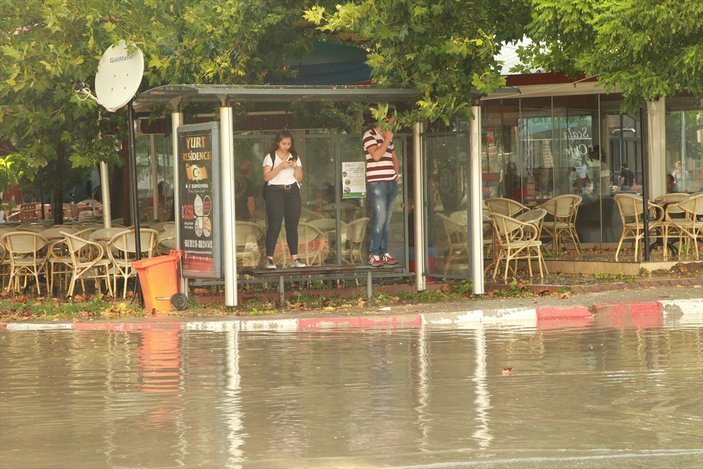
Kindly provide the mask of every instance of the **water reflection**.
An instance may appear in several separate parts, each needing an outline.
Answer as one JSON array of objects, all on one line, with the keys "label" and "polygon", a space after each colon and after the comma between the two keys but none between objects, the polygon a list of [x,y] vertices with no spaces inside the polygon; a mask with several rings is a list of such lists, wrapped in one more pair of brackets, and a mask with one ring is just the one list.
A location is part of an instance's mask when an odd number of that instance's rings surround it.
[{"label": "water reflection", "polygon": [[365,467],[459,463],[472,460],[543,465],[545,461],[599,457],[614,464],[624,455],[637,461],[657,456],[679,463],[703,462],[703,405],[699,397],[703,384],[703,328],[700,323],[668,329],[644,321],[638,324],[592,324],[584,328],[514,328],[353,330],[317,332],[242,332],[232,324],[211,331],[181,329],[180,324],[129,328],[123,331],[0,332],[0,467]]}]

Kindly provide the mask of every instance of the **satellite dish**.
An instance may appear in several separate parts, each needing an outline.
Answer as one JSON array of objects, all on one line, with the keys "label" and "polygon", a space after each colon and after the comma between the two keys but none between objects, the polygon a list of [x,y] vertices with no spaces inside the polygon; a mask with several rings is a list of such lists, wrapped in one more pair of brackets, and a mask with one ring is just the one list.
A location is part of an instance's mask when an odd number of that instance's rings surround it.
[{"label": "satellite dish", "polygon": [[143,76],[144,66],[144,59],[141,50],[132,43],[131,52],[123,39],[117,44],[109,47],[104,53],[99,63],[95,81],[96,96],[99,103],[109,111],[113,112],[121,108],[129,102],[138,90]]}]

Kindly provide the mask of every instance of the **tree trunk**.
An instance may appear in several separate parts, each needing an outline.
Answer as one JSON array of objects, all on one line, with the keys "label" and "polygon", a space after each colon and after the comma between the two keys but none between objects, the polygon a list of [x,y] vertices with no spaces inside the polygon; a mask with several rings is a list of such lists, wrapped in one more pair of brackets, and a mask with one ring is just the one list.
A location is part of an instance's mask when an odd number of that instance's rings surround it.
[{"label": "tree trunk", "polygon": [[54,195],[52,205],[55,225],[60,225],[64,223],[63,210],[63,200],[64,190],[65,170],[66,150],[63,143],[59,143],[57,151],[57,166],[56,164],[57,173],[55,176],[55,181],[57,181],[54,191]]}]

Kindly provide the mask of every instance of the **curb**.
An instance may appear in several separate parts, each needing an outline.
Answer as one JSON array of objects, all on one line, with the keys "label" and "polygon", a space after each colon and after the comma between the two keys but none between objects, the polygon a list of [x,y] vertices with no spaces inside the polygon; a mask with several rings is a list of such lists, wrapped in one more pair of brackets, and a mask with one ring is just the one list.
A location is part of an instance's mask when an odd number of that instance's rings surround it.
[{"label": "curb", "polygon": [[151,330],[258,331],[310,331],[346,328],[401,328],[431,326],[452,326],[469,328],[511,326],[531,327],[540,330],[546,330],[581,327],[594,323],[602,327],[621,329],[625,328],[678,327],[682,325],[703,323],[703,299],[683,299],[633,303],[612,303],[594,304],[592,310],[584,306],[522,308],[423,313],[419,314],[375,314],[365,316],[276,319],[257,319],[158,321],[55,323],[19,322],[0,322],[0,329],[11,331],[62,331],[66,330],[139,332]]}]

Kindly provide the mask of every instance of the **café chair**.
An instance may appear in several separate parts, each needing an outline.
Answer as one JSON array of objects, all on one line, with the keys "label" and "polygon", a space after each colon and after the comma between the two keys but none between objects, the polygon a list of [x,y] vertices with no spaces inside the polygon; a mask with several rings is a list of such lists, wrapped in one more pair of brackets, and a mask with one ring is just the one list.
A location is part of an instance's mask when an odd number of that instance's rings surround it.
[{"label": "caf\u00e9 chair", "polygon": [[[130,231],[129,229],[124,227],[113,227],[109,228],[99,228],[95,229],[88,235],[88,239],[102,244],[104,248],[106,248],[111,239],[113,239],[117,234]],[[105,249],[105,252],[107,255],[107,249]]]},{"label": "caf\u00e9 chair", "polygon": [[332,218],[317,218],[315,219],[308,219],[307,223],[316,227],[324,232],[330,232],[330,231],[334,232],[336,229],[336,219]]},{"label": "caf\u00e9 chair", "polygon": [[152,229],[153,229],[159,232],[170,231],[176,230],[175,229],[175,222],[173,221],[163,221],[155,223],[152,225],[148,227]]},{"label": "caf\u00e9 chair", "polygon": [[[136,272],[131,263],[136,259],[136,235],[133,228],[118,233],[113,236],[107,244],[106,250],[112,266],[113,278],[113,292],[117,293],[117,282],[119,278],[123,281],[122,298],[126,297],[128,280],[136,276]],[[141,258],[148,258],[152,257],[157,242],[158,232],[152,229],[144,228],[140,230],[140,244]]]},{"label": "caf\u00e9 chair", "polygon": [[317,227],[308,223],[303,223],[298,224],[298,258],[308,265],[322,265],[323,261],[327,256],[329,249],[329,244],[326,235]]},{"label": "caf\u00e9 chair", "polygon": [[169,255],[171,250],[177,249],[176,240],[176,231],[175,226],[169,226],[164,230],[160,231],[157,237],[157,243],[155,249],[155,255]]},{"label": "caf\u00e9 chair", "polygon": [[517,276],[518,261],[526,260],[530,278],[533,277],[532,261],[537,261],[541,280],[548,271],[541,252],[542,243],[540,239],[540,233],[543,220],[547,213],[545,209],[536,208],[519,219],[496,213],[491,213],[491,217],[496,240],[495,264],[492,276],[494,280],[502,266],[504,272],[503,279],[507,284],[507,278],[510,268],[510,263],[514,261],[513,274]]},{"label": "caf\u00e9 chair", "polygon": [[[691,196],[687,193],[668,193],[656,198],[654,202],[663,208],[664,214],[660,229],[662,252],[663,260],[668,260],[669,249],[674,255],[678,255],[678,249],[674,243],[677,242],[680,248],[683,235],[678,227],[674,223],[674,219],[684,217],[684,212],[678,207],[678,203]],[[657,242],[649,248],[657,245]]]},{"label": "caf\u00e9 chair", "polygon": [[468,262],[467,226],[458,223],[450,217],[440,213],[434,214],[440,220],[443,236],[443,241],[442,246],[445,254],[444,273],[447,274],[453,262]]},{"label": "caf\u00e9 chair", "polygon": [[65,242],[69,256],[69,260],[66,264],[70,270],[71,277],[67,292],[67,297],[72,297],[74,294],[76,282],[80,281],[83,292],[86,293],[85,280],[89,279],[94,281],[96,290],[100,295],[101,291],[101,283],[104,282],[106,290],[112,296],[113,292],[110,276],[111,263],[109,259],[105,258],[103,246],[96,242],[88,240],[67,232],[64,232]]},{"label": "caf\u00e9 chair", "polygon": [[544,228],[545,236],[551,239],[552,249],[558,256],[561,252],[562,246],[565,246],[567,242],[572,242],[578,256],[581,252],[580,247],[580,241],[576,229],[576,219],[578,214],[578,210],[583,200],[581,196],[573,194],[564,194],[552,198],[543,203],[540,207],[544,209],[550,217],[544,222]]},{"label": "caf\u00e9 chair", "polygon": [[[615,260],[619,261],[619,253],[625,240],[632,240],[634,244],[634,261],[637,261],[642,251],[641,245],[644,239],[644,210],[642,197],[628,193],[620,193],[613,196],[619,212],[622,228],[621,234],[615,254]],[[662,207],[651,202],[648,202],[648,227],[652,239],[658,238],[664,216],[664,211]]]},{"label": "caf\u00e9 chair", "polygon": [[700,261],[699,243],[703,242],[703,193],[697,193],[669,207],[681,211],[683,218],[672,218],[671,222],[679,231],[682,238],[682,242],[679,249],[679,255],[683,252],[691,251],[695,253],[695,259]]},{"label": "caf\u00e9 chair", "polygon": [[365,264],[364,251],[366,240],[367,228],[369,221],[369,217],[362,217],[346,223],[342,234],[341,245],[341,250],[340,254],[343,262],[350,264]]},{"label": "caf\u00e9 chair", "polygon": [[9,270],[8,283],[6,290],[18,293],[28,285],[29,280],[33,278],[36,285],[37,293],[41,296],[40,275],[46,275],[46,257],[45,248],[49,241],[41,234],[30,231],[12,231],[2,235],[0,241],[6,250],[7,261]]},{"label": "caf\u00e9 chair", "polygon": [[56,226],[49,227],[40,232],[49,242],[57,240],[63,240],[64,236],[63,232],[74,233],[74,228],[70,225],[60,225]]},{"label": "caf\u00e9 chair", "polygon": [[253,222],[237,221],[235,225],[235,238],[237,266],[250,267],[254,268],[258,266],[261,258],[261,251],[260,242],[263,238],[264,234],[264,229],[259,225]]},{"label": "caf\u00e9 chair", "polygon": [[530,210],[530,208],[515,200],[507,198],[495,197],[483,200],[490,213],[496,213],[512,217],[522,212]]}]

